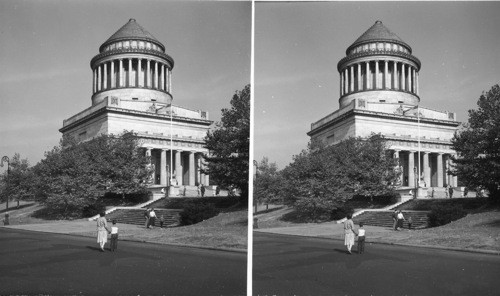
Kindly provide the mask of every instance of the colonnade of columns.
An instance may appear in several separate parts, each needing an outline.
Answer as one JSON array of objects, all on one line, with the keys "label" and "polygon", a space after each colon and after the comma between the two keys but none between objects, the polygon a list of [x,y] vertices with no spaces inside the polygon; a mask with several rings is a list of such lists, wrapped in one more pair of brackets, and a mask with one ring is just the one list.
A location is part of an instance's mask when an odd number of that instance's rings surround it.
[{"label": "colonnade of columns", "polygon": [[376,60],[374,61],[368,61],[352,64],[343,69],[340,74],[340,95],[342,96],[353,92],[371,90],[397,90],[409,92],[418,95],[419,78],[419,72],[414,66],[402,62],[386,60]]},{"label": "colonnade of columns", "polygon": [[139,58],[121,58],[116,60],[106,61],[101,63],[94,67],[93,72],[93,93],[109,89],[124,87],[141,87],[155,89],[165,91],[171,93],[171,70],[168,65],[155,60]]},{"label": "colonnade of columns", "polygon": [[[153,184],[164,185],[180,185],[197,186],[198,184],[209,185],[209,176],[201,173],[200,169],[204,166],[202,154],[191,151],[146,148],[146,155],[151,157],[153,165],[155,164],[155,169],[153,173]],[[153,155],[153,150],[159,150],[155,155]],[[159,164],[159,168],[156,168],[156,164]],[[171,167],[171,161],[173,162],[173,166]],[[172,170],[172,176],[169,175]],[[171,151],[172,153],[172,160],[171,157]],[[157,157],[158,153],[160,157]]]},{"label": "colonnade of columns", "polygon": [[452,187],[458,187],[458,182],[457,177],[447,173],[452,163],[451,155],[442,153],[420,152],[420,178],[418,175],[418,163],[419,159],[418,155],[418,151],[408,151],[394,150],[394,157],[399,159],[400,165],[403,169],[403,175],[402,186],[415,187],[416,182],[420,182],[420,187],[445,187],[449,185]]}]

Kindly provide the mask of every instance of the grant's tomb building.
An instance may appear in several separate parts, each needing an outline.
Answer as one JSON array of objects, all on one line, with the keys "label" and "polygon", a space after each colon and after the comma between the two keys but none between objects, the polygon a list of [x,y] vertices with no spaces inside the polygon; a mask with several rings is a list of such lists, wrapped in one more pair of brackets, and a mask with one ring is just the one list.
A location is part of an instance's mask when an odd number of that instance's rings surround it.
[{"label": "grant's tomb building", "polygon": [[419,186],[418,197],[428,196],[430,192],[444,192],[444,186],[458,187],[457,178],[446,173],[451,160],[450,156],[456,154],[451,145],[451,140],[460,123],[453,112],[433,110],[422,106],[419,94],[419,74],[421,67],[421,62],[413,53],[409,45],[383,25],[381,21],[378,21],[346,49],[346,56],[339,61],[337,66],[340,76],[340,88],[339,109],[311,124],[311,129],[308,133],[312,140],[318,140],[328,145],[335,144],[349,137],[368,137],[373,133],[380,133],[387,139],[389,147],[394,153],[394,157],[399,158],[401,175],[400,182],[400,190],[404,192]]},{"label": "grant's tomb building", "polygon": [[201,174],[199,169],[203,166],[202,155],[209,153],[204,146],[204,138],[212,122],[205,111],[188,109],[173,104],[172,85],[172,71],[174,67],[174,59],[164,52],[166,47],[132,18],[100,46],[98,54],[92,58],[90,65],[92,72],[92,94],[90,107],[63,121],[63,126],[59,132],[71,136],[82,142],[102,134],[121,134],[124,130],[137,132],[141,146],[152,159],[153,177],[151,181],[151,188],[164,188],[170,185],[177,187],[186,186],[209,185],[209,176]]}]

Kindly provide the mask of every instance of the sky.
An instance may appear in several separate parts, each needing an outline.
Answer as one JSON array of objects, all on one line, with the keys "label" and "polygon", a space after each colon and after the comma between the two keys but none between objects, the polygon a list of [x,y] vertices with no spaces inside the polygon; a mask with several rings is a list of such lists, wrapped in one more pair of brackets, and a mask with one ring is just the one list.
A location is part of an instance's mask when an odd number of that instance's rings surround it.
[{"label": "sky", "polygon": [[391,2],[277,2],[255,3],[254,84],[254,159],[260,161],[264,157],[277,164],[279,169],[286,167],[301,150],[306,149],[310,138],[306,135],[311,124],[338,109],[339,85],[338,61],[345,56],[345,50],[379,19],[385,26],[412,47],[413,53],[422,63],[419,79],[419,88],[422,107],[457,113],[458,121],[467,122],[469,109],[476,109],[479,96],[500,81],[500,2]]},{"label": "sky", "polygon": [[61,137],[60,129],[64,120],[91,106],[92,82],[91,59],[99,53],[99,46],[132,18],[166,46],[166,53],[174,59],[172,80],[173,105],[208,111],[210,120],[219,121],[222,108],[228,108],[233,94],[250,82],[252,6],[250,2],[181,2],[144,0],[140,1],[56,1],[52,0],[36,1],[16,1],[0,0],[0,157],[5,155],[11,158],[17,152],[33,166],[44,157],[44,153],[58,145]]}]

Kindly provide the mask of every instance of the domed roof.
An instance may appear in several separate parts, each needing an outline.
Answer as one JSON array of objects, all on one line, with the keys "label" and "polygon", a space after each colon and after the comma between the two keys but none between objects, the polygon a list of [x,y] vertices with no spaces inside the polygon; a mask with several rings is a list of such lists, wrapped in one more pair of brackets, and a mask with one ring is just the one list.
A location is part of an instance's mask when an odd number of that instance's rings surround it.
[{"label": "domed roof", "polygon": [[396,43],[404,46],[408,48],[411,54],[411,47],[406,43],[398,36],[387,28],[383,24],[380,20],[377,20],[374,25],[373,25],[366,31],[348,48],[347,53],[352,48],[361,44],[370,43],[376,41],[386,41]]},{"label": "domed roof", "polygon": [[160,46],[164,51],[165,49],[164,45],[160,42],[150,33],[140,25],[136,21],[135,19],[131,19],[124,25],[115,33],[102,44],[100,48],[100,52],[107,45],[114,42],[122,40],[143,40],[153,42]]}]

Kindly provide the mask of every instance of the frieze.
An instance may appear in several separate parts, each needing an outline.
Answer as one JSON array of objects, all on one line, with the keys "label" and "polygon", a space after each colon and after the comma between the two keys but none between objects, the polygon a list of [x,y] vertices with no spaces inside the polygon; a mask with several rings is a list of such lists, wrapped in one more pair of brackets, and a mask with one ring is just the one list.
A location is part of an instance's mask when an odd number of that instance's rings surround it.
[{"label": "frieze", "polygon": [[382,55],[393,56],[405,58],[412,61],[417,64],[418,68],[418,70],[420,70],[421,64],[420,60],[416,57],[411,54],[404,53],[395,51],[379,50],[375,50],[371,51],[366,51],[349,55],[341,59],[338,64],[337,68],[340,73],[341,68],[340,66],[348,62],[357,58],[369,56]]}]

